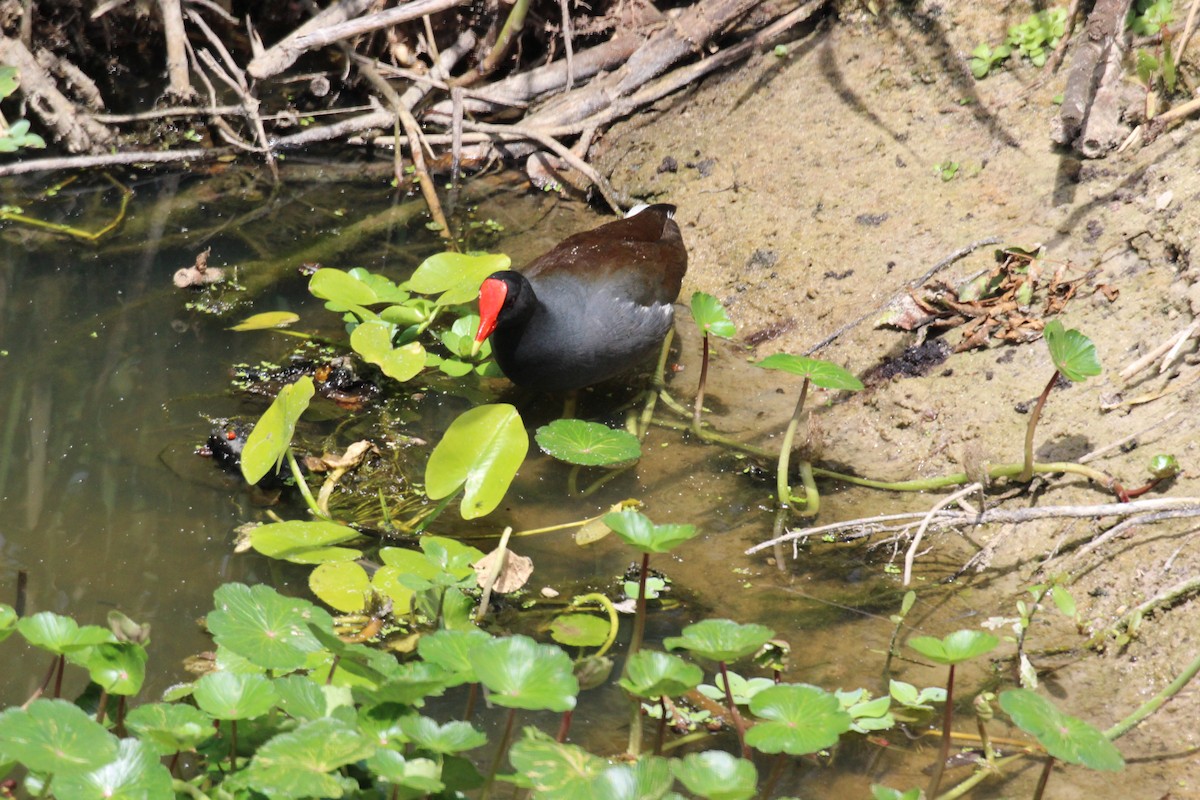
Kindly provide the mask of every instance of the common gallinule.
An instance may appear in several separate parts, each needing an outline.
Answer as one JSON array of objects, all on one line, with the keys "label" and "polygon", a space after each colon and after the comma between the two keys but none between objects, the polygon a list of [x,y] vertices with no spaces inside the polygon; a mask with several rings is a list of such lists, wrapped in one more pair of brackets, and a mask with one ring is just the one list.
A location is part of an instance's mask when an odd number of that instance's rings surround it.
[{"label": "common gallinule", "polygon": [[494,356],[502,371],[513,383],[540,391],[566,391],[591,385],[625,371],[655,352],[673,323],[673,309],[687,266],[687,253],[670,204],[648,205],[627,217],[569,237],[519,271],[498,271],[483,281],[480,291],[480,326],[475,342],[476,350],[490,335]]}]

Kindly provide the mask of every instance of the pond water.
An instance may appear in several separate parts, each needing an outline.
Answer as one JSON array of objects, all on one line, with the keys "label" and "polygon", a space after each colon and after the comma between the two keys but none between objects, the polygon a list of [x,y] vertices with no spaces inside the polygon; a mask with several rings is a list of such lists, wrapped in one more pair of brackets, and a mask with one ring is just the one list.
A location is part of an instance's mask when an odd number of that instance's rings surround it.
[{"label": "pond water", "polygon": [[[123,226],[93,245],[9,225],[0,246],[0,498],[0,600],[14,603],[18,571],[27,573],[26,613],[50,610],[98,625],[112,608],[153,626],[150,673],[142,698],[154,698],[173,682],[189,679],[180,662],[211,646],[196,620],[211,608],[212,591],[224,582],[267,583],[305,596],[305,572],[232,550],[236,526],[265,516],[239,484],[194,451],[207,438],[213,417],[260,414],[264,402],[244,399],[230,389],[231,364],[280,358],[293,343],[271,333],[228,331],[234,321],[260,311],[289,310],[302,314],[301,327],[336,331],[336,320],[308,295],[300,263],[366,267],[400,280],[438,246],[413,200],[394,200],[386,173],[363,166],[306,183],[293,178],[275,191],[235,172],[203,180],[168,177],[138,182]],[[901,589],[881,568],[892,554],[853,546],[785,562],[785,571],[743,550],[771,535],[774,482],[771,472],[713,446],[700,446],[671,431],[655,431],[640,466],[586,499],[567,498],[567,468],[534,452],[500,510],[482,522],[465,525],[450,511],[434,527],[442,535],[496,534],[507,524],[519,530],[584,518],[626,497],[640,497],[654,521],[694,523],[703,535],[650,565],[668,574],[684,604],[650,618],[647,640],[658,640],[707,615],[769,625],[794,648],[787,679],[823,686],[877,690]],[[518,265],[566,234],[597,224],[586,208],[501,185],[480,183],[470,199],[474,220],[498,222],[503,232],[488,236],[482,224],[470,246],[509,252]],[[736,346],[716,349],[708,405],[723,431],[770,448],[794,404],[795,382],[751,368]],[[581,551],[567,533],[517,539],[513,548],[535,560],[534,588],[610,587],[634,557],[612,537]],[[34,215],[95,230],[116,210],[119,193],[97,179],[39,203],[33,183],[7,188]],[[209,265],[233,271],[246,290],[223,296],[239,306],[221,317],[187,307],[196,294],[172,286],[172,274],[210,247]],[[0,702],[22,703],[44,678],[45,660],[11,641],[0,649]],[[690,401],[698,368],[697,338],[682,313],[674,393]],[[823,520],[868,515],[878,494],[832,490],[823,499]],[[587,393],[580,402],[583,417],[614,421],[629,394]],[[433,438],[464,404],[451,400],[426,405],[427,417],[413,423],[413,434]],[[886,771],[871,757],[847,753],[840,763],[856,792]],[[530,427],[551,420],[562,410],[556,403],[508,392]],[[605,688],[613,717],[594,728],[614,730],[626,723],[620,693]],[[831,791],[843,778],[835,771],[821,773]],[[624,747],[624,728],[610,734],[613,749]],[[284,517],[301,518],[299,507],[278,510]],[[914,771],[892,784],[924,780]]]}]

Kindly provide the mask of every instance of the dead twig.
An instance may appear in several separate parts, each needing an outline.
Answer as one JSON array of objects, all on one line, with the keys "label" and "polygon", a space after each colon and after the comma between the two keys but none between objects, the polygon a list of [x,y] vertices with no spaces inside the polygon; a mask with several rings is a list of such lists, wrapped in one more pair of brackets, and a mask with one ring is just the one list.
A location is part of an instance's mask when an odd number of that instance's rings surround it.
[{"label": "dead twig", "polygon": [[1187,327],[1173,334],[1153,349],[1129,364],[1118,374],[1121,380],[1127,382],[1135,375],[1151,365],[1165,354],[1170,354],[1168,358],[1164,358],[1159,371],[1160,375],[1172,363],[1182,345],[1200,329],[1200,319],[1194,321]]},{"label": "dead twig", "polygon": [[[1200,497],[1169,497],[1110,504],[1033,507],[1018,509],[988,509],[976,514],[943,509],[936,512],[930,523],[944,527],[974,526],[988,524],[1016,524],[1044,519],[1126,517],[1144,513],[1171,510],[1183,512],[1181,516],[1200,516]],[[797,529],[758,544],[744,551],[748,555],[791,541],[827,533],[841,536],[845,540],[870,537],[887,526],[896,529],[909,529],[929,515],[928,510],[863,518],[809,528]],[[862,530],[849,536],[844,534]],[[897,526],[893,523],[907,523]]]},{"label": "dead twig", "polygon": [[902,584],[907,587],[911,582],[911,575],[917,551],[924,534],[935,515],[944,508],[952,504],[974,492],[984,488],[981,483],[976,482],[965,487],[941,500],[930,509],[922,520],[916,532],[913,536],[905,557]]},{"label": "dead twig", "polygon": [[279,73],[292,64],[304,52],[405,22],[417,20],[426,15],[434,14],[465,4],[468,0],[411,0],[398,7],[362,16],[373,4],[374,0],[341,0],[313,18],[306,24],[250,62],[246,71],[252,77],[261,80]]},{"label": "dead twig", "polygon": [[229,154],[228,148],[192,148],[172,151],[135,151],[98,155],[86,155],[25,160],[0,165],[0,177],[63,170],[75,170],[122,165],[159,164],[187,162],[203,163],[216,160]]}]

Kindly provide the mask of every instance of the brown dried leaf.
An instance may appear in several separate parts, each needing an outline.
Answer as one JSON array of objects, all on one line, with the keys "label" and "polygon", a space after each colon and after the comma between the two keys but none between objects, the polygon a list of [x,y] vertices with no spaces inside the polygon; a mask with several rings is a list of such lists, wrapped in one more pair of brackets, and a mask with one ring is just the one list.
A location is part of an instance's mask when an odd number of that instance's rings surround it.
[{"label": "brown dried leaf", "polygon": [[510,550],[492,550],[472,566],[476,573],[478,585],[484,586],[497,558],[504,557],[500,572],[493,584],[493,591],[503,594],[518,590],[526,584],[533,570],[533,563],[530,558],[518,555]]}]

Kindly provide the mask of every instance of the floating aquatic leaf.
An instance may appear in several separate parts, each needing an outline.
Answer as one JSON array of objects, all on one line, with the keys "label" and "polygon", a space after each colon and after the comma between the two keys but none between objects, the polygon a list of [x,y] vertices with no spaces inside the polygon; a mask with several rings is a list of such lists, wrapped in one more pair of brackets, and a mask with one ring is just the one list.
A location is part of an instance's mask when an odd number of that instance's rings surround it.
[{"label": "floating aquatic leaf", "polygon": [[553,639],[560,644],[572,647],[598,647],[608,638],[611,628],[609,622],[594,615],[579,613],[571,613],[557,616],[550,626],[550,632]]},{"label": "floating aquatic leaf", "polygon": [[251,529],[249,533],[250,544],[257,551],[269,557],[304,564],[316,564],[332,561],[352,561],[362,555],[360,550],[335,546],[362,537],[360,532],[347,526],[323,520],[289,520],[284,522],[268,523]]},{"label": "floating aquatic leaf", "polygon": [[309,575],[309,588],[317,598],[331,607],[343,612],[352,612],[361,611],[365,606],[367,593],[370,588],[370,579],[363,567],[353,561],[320,563]]},{"label": "floating aquatic leaf", "polygon": [[602,424],[575,419],[558,419],[536,430],[535,439],[542,450],[557,459],[572,464],[584,466],[600,466],[613,467],[627,465],[641,458],[641,447],[637,437],[627,431],[614,429]]},{"label": "floating aquatic leaf", "polygon": [[299,315],[292,312],[280,311],[266,312],[253,315],[230,327],[229,330],[239,331],[260,330],[286,327],[300,319]]}]

